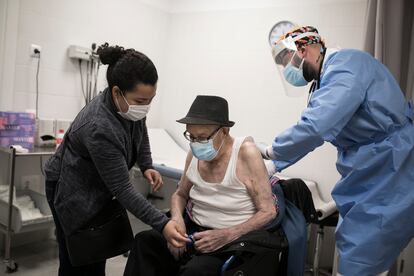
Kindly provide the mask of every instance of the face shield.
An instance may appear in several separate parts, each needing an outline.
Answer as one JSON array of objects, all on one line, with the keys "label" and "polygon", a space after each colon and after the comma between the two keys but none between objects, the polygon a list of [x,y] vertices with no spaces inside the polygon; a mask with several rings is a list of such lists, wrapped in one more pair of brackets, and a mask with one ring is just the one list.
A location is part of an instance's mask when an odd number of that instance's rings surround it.
[{"label": "face shield", "polygon": [[308,89],[307,88],[308,82],[304,79],[303,74],[303,65],[304,61],[299,54],[294,41],[292,37],[287,37],[287,38],[280,40],[272,45],[272,55],[277,66],[278,71],[283,81],[283,84],[286,95],[292,97],[297,97],[305,95]]},{"label": "face shield", "polygon": [[319,34],[312,32],[307,32],[296,36],[293,38],[289,36],[271,44],[272,55],[277,66],[278,71],[283,81],[283,85],[287,96],[296,97],[305,95],[309,89],[309,82],[304,77],[303,70],[304,60],[301,54],[298,50],[295,42],[305,38],[308,36],[319,36]]}]

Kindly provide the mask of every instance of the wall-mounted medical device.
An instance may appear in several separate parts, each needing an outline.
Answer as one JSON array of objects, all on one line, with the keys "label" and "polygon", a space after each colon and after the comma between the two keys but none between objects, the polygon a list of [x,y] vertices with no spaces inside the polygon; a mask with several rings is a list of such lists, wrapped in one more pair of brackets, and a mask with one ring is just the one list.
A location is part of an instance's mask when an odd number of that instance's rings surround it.
[{"label": "wall-mounted medical device", "polygon": [[[92,42],[91,48],[84,47],[75,45],[70,45],[68,49],[68,57],[78,61],[79,68],[80,74],[80,78],[82,91],[85,102],[87,105],[97,94],[97,82],[100,64],[99,57],[96,52],[96,44]],[[83,66],[84,62],[87,65]]]},{"label": "wall-mounted medical device", "polygon": [[69,58],[77,59],[81,60],[85,60],[89,61],[92,54],[92,50],[91,49],[75,45],[70,45],[68,49],[68,54]]},{"label": "wall-mounted medical device", "polygon": [[60,129],[63,129],[65,133],[69,128],[71,121],[67,120],[57,120],[53,119],[37,118],[36,121],[35,142],[35,146],[42,147],[55,147],[56,143],[55,139],[57,136]]}]

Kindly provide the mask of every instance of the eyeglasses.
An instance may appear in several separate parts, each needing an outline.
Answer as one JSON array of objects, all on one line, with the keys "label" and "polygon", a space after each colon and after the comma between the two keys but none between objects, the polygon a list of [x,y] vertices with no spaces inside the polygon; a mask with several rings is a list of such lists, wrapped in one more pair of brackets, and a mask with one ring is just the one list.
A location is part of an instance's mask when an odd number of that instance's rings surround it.
[{"label": "eyeglasses", "polygon": [[215,136],[222,127],[221,126],[214,130],[212,134],[207,137],[194,137],[191,133],[186,130],[183,134],[186,139],[191,142],[196,142],[204,144],[209,142],[210,139],[214,139],[215,137]]}]

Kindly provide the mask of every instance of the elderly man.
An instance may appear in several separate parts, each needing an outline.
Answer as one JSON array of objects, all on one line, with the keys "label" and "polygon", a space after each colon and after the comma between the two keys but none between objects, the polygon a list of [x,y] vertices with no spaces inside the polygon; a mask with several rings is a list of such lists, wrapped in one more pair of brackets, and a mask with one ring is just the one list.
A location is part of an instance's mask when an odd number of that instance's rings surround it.
[{"label": "elderly man", "polygon": [[214,252],[247,233],[264,227],[277,216],[277,199],[272,194],[267,172],[260,153],[257,149],[252,138],[248,137],[232,137],[228,131],[235,123],[228,120],[228,105],[225,99],[215,96],[197,96],[186,116],[177,122],[186,124],[185,138],[190,142],[190,150],[188,154],[183,175],[176,191],[172,196],[171,211],[171,216],[180,226],[180,232],[187,235],[192,246],[177,249],[170,244],[157,232],[152,230],[137,234],[135,244],[128,260],[124,275],[219,275],[220,269],[229,255]]}]

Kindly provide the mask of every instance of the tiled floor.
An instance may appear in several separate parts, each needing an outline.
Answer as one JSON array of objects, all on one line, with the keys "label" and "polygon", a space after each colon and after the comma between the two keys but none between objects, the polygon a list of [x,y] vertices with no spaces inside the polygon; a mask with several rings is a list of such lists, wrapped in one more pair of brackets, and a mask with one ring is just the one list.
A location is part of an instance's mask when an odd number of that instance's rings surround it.
[{"label": "tiled floor", "polygon": [[[57,275],[58,265],[58,250],[56,240],[46,240],[48,241],[39,242],[26,245],[13,249],[13,258],[18,264],[18,271],[12,274],[7,275],[20,276],[50,276]],[[107,260],[106,273],[109,276],[122,275],[127,259],[123,255]],[[5,275],[5,265],[1,261],[0,270],[0,275]]]},{"label": "tiled floor", "polygon": [[[12,256],[18,265],[18,270],[11,274],[5,274],[5,266],[3,261],[3,257],[0,256],[0,276],[6,275],[15,276],[53,276],[57,275],[59,263],[58,258],[58,249],[56,240],[50,238],[49,240],[33,243],[14,248],[12,248]],[[106,276],[115,276],[122,275],[124,270],[127,258],[119,256],[108,260],[106,266]],[[131,215],[130,214],[131,227],[132,226],[134,233],[150,228]]]}]

